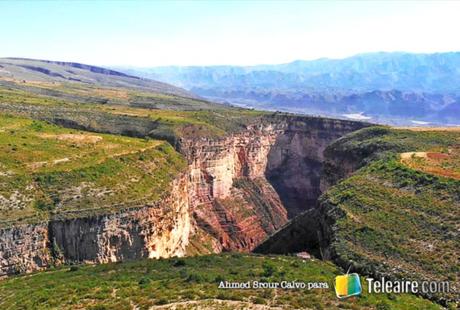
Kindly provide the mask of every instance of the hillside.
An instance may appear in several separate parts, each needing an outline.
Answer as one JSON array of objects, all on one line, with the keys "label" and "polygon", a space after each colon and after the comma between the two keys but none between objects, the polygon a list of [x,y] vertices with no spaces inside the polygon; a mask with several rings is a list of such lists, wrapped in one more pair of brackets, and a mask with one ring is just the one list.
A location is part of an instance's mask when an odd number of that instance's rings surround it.
[{"label": "hillside", "polygon": [[112,70],[94,66],[78,63],[41,60],[18,58],[0,58],[0,79],[8,81],[35,82],[39,85],[42,83],[51,84],[62,83],[94,85],[108,87],[126,88],[141,91],[153,92],[188,97],[194,97],[192,94],[182,89],[163,83],[152,80],[140,78],[136,76],[126,74]]},{"label": "hillside", "polygon": [[167,84],[99,67],[84,64],[15,58],[0,58],[0,90],[42,98],[47,98],[53,101],[93,105],[120,105],[150,109],[185,110],[216,109],[222,106],[201,99],[186,90]]},{"label": "hillside", "polygon": [[[433,294],[428,296],[444,303],[458,301],[458,280],[459,272],[457,260],[460,246],[458,232],[460,193],[460,184],[456,175],[459,163],[457,153],[460,137],[459,131],[417,131],[372,127],[358,131],[338,140],[326,149],[323,185],[333,185],[319,198],[318,209],[312,212],[308,212],[295,219],[260,248],[260,252],[273,251],[279,253],[302,250],[302,244],[323,257],[331,259],[344,268],[351,266],[352,270],[377,277],[382,275],[395,279],[447,281],[453,286],[450,294]],[[309,240],[310,244],[289,242],[288,236],[301,240]]]},{"label": "hillside", "polygon": [[[342,272],[332,264],[319,261],[304,261],[298,258],[283,256],[264,257],[248,255],[226,254],[181,259],[153,260],[145,260],[120,264],[62,268],[20,277],[16,277],[0,282],[0,304],[3,309],[25,308],[44,309],[52,308],[67,309],[140,309],[397,309],[441,309],[437,305],[411,295],[364,294],[360,297],[339,301],[331,288],[334,277]],[[218,289],[219,281],[266,281],[280,281],[284,279],[294,279],[305,282],[326,282],[330,289]]]},{"label": "hillside", "polygon": [[39,221],[49,217],[83,215],[89,212],[110,212],[122,207],[151,204],[164,195],[172,179],[185,169],[185,160],[164,141],[137,139],[118,136],[92,133],[62,128],[43,122],[0,114],[0,207],[2,216],[0,220],[1,226],[33,221]]},{"label": "hillside", "polygon": [[169,85],[127,75],[106,69],[81,64],[19,59],[0,59],[0,111],[47,121],[72,128],[142,137],[148,136],[173,141],[185,136],[190,137],[215,136],[222,135],[228,131],[241,130],[246,124],[264,113],[254,111],[231,108],[199,99],[187,92]]},{"label": "hillside", "polygon": [[379,123],[413,125],[422,122],[426,122],[443,125],[450,124],[460,124],[459,116],[460,102],[460,73],[458,69],[460,62],[460,53],[417,54],[403,53],[369,53],[342,59],[321,59],[309,61],[295,61],[291,63],[278,65],[264,65],[244,67],[232,66],[135,68],[118,68],[124,72],[156,79],[186,88],[204,97],[220,102],[226,102],[241,106],[263,109],[334,116],[343,118],[364,119]]}]

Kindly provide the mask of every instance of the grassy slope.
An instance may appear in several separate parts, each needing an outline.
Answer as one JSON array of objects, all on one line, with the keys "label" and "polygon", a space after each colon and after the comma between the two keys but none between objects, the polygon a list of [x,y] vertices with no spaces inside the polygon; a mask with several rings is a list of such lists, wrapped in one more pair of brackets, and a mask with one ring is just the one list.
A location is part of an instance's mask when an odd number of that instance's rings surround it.
[{"label": "grassy slope", "polygon": [[[460,220],[460,181],[412,169],[401,162],[399,153],[411,151],[448,152],[450,148],[460,143],[460,132],[415,132],[407,130],[392,130],[384,128],[369,128],[353,134],[335,143],[326,153],[330,154],[348,156],[354,160],[360,159],[365,166],[351,176],[330,189],[322,198],[322,207],[326,208],[328,214],[336,217],[335,234],[332,246],[338,257],[345,264],[352,264],[357,268],[371,274],[382,273],[399,278],[422,279],[449,281],[454,285],[458,284],[459,276],[458,258],[460,254],[458,227]],[[452,156],[450,165],[455,168],[458,164]],[[459,298],[451,293],[450,298]]]},{"label": "grassy slope", "polygon": [[[147,309],[152,306],[178,302],[208,300],[205,304],[217,306],[217,300],[240,301],[227,306],[229,310],[247,305],[242,302],[280,306],[286,309],[397,309],[440,309],[437,305],[412,295],[384,295],[363,293],[361,297],[338,301],[332,288],[334,276],[341,273],[333,264],[316,261],[303,261],[297,258],[284,256],[264,257],[235,254],[224,254],[181,259],[151,260],[83,267],[71,269],[65,268],[24,276],[10,278],[0,283],[0,306],[4,309],[42,309],[46,308],[67,309],[132,309],[135,305],[141,309]],[[223,280],[232,281],[281,281],[285,279],[312,282],[328,282],[330,289],[294,290],[253,289],[245,290],[226,290],[218,289],[218,282]],[[223,309],[222,303],[218,308]]]},{"label": "grassy slope", "polygon": [[0,58],[0,79],[9,82],[9,81],[18,82],[18,87],[27,88],[32,92],[38,89],[30,89],[29,84],[44,85],[49,85],[51,90],[53,85],[66,85],[71,84],[76,87],[81,86],[85,87],[94,85],[110,87],[125,88],[137,90],[145,90],[149,92],[166,93],[180,96],[193,97],[194,95],[183,89],[175,87],[171,85],[152,80],[144,79],[138,77],[126,75],[118,72],[98,67],[83,64],[73,63],[57,62],[42,60],[26,59]]},{"label": "grassy slope", "polygon": [[8,90],[10,95],[15,93],[20,94],[20,93],[27,94],[31,97],[36,96],[42,96],[58,100],[63,100],[83,104],[87,103],[94,104],[117,104],[135,106],[158,109],[164,107],[171,109],[186,110],[193,110],[218,108],[218,105],[207,101],[194,98],[183,97],[179,95],[162,93],[154,90],[130,88],[129,86],[124,87],[122,86],[116,87],[104,86],[100,84],[94,84],[70,82],[50,82],[28,81],[22,81],[0,78],[0,85],[2,89]]},{"label": "grassy slope", "polygon": [[[60,112],[65,111],[68,119],[75,119],[79,114],[90,113],[115,117],[127,116],[143,120],[152,123],[155,128],[151,135],[161,138],[179,137],[212,137],[221,136],[226,133],[241,130],[245,124],[267,113],[242,109],[230,108],[220,105],[212,104],[199,100],[155,93],[142,93],[127,89],[104,88],[100,87],[75,85],[69,83],[73,89],[70,94],[66,93],[68,85],[52,86],[57,89],[57,94],[50,94],[46,92],[36,93],[25,90],[2,86],[0,84],[0,110],[10,113],[18,113],[22,111],[22,115],[36,117],[33,113],[27,113],[26,110],[32,108],[41,112],[42,117],[51,119]],[[79,91],[74,90],[78,86]],[[44,88],[41,84],[40,89]]]},{"label": "grassy slope", "polygon": [[184,159],[167,143],[162,141],[137,139],[103,134],[96,134],[68,129],[33,120],[4,115],[0,115],[0,193],[2,217],[0,221],[3,224],[36,218],[46,218],[49,214],[75,210],[117,208],[129,202],[129,206],[140,205],[157,200],[164,192],[172,179],[186,167]]}]

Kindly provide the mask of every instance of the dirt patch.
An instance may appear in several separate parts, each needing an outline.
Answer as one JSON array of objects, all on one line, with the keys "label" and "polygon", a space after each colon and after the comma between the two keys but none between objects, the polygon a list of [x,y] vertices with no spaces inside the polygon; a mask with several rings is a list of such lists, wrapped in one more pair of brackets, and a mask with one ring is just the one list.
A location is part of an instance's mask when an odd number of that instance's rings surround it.
[{"label": "dirt patch", "polygon": [[42,161],[38,162],[35,162],[27,164],[27,167],[32,170],[35,170],[44,166],[47,165],[48,162],[46,161]]},{"label": "dirt patch", "polygon": [[400,154],[401,162],[410,168],[428,173],[445,177],[457,179],[460,179],[460,146],[456,146],[449,149],[447,153],[433,152],[408,152]]},{"label": "dirt patch", "polygon": [[66,157],[67,158],[57,159],[52,162],[54,163],[52,164],[57,164],[70,161],[70,159]]},{"label": "dirt patch", "polygon": [[425,172],[433,174],[456,179],[460,180],[460,173],[436,167],[426,167],[428,168],[422,170],[425,171]]},{"label": "dirt patch", "polygon": [[423,158],[427,158],[427,153],[425,152],[405,152],[400,154],[402,160],[408,160],[414,157]]},{"label": "dirt patch", "polygon": [[460,132],[460,126],[455,126],[451,127],[392,127],[396,129],[401,129],[415,131],[419,132],[434,131],[441,131],[456,132]]},{"label": "dirt patch", "polygon": [[427,153],[427,157],[431,159],[437,160],[441,159],[445,159],[449,158],[449,155],[447,154],[442,153],[438,153],[430,152],[431,153]]},{"label": "dirt patch", "polygon": [[41,134],[40,137],[45,138],[51,139],[55,139],[61,141],[66,141],[78,143],[90,144],[94,144],[103,140],[104,139],[100,136],[95,135],[79,134],[62,134],[58,135],[50,134]]},{"label": "dirt patch", "polygon": [[206,300],[192,301],[187,301],[177,302],[159,306],[153,306],[148,309],[173,309],[177,310],[182,309],[198,309],[202,310],[221,309],[245,309],[262,310],[269,309],[273,310],[278,309],[280,310],[284,308],[278,307],[265,305],[255,304],[247,302],[241,301],[224,300],[214,299],[204,299]]}]

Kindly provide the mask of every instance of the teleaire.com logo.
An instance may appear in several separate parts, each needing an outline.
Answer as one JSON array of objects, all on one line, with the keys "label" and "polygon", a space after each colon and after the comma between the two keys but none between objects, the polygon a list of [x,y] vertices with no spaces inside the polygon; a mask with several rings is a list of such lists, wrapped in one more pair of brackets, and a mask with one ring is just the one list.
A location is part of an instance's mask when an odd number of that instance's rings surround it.
[{"label": "teleaire.com logo", "polygon": [[[368,293],[410,293],[415,294],[422,293],[426,294],[441,293],[447,293],[452,292],[452,287],[448,281],[426,281],[420,282],[403,280],[391,281],[383,277],[378,280],[371,278],[366,278]],[[335,277],[335,288],[336,296],[340,299],[344,299],[349,297],[361,295],[362,293],[362,287],[360,277],[357,273],[348,273],[344,275],[339,275]]]},{"label": "teleaire.com logo", "polygon": [[336,276],[335,281],[335,288],[336,296],[340,299],[348,298],[348,297],[360,295],[362,292],[362,288],[359,275],[357,273],[347,274]]}]

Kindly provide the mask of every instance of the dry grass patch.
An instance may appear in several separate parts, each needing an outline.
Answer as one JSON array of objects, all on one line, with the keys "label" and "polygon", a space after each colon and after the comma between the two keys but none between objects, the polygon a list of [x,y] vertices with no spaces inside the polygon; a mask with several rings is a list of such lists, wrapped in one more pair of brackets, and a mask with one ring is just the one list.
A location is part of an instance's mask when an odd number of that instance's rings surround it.
[{"label": "dry grass patch", "polygon": [[42,138],[55,139],[61,141],[68,141],[78,143],[85,143],[94,144],[103,140],[104,139],[100,136],[96,135],[84,134],[38,134],[38,136]]},{"label": "dry grass patch", "polygon": [[401,159],[401,163],[413,169],[436,175],[460,180],[460,146],[455,146],[450,148],[445,152],[406,152],[400,154]]}]

